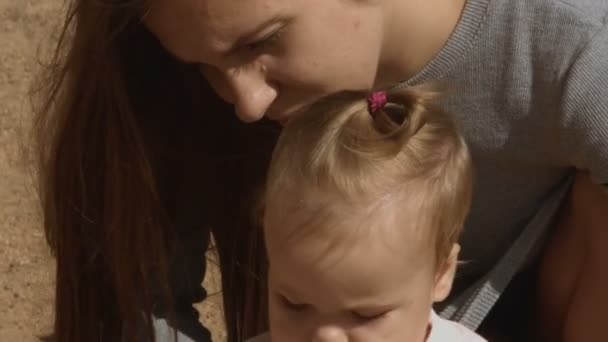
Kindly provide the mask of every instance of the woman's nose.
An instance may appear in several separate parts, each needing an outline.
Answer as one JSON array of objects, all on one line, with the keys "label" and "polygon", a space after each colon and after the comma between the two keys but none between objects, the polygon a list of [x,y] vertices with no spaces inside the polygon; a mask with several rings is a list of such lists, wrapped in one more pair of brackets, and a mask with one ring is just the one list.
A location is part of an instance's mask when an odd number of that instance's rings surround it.
[{"label": "woman's nose", "polygon": [[269,108],[276,98],[278,94],[277,88],[269,82],[265,71],[262,67],[253,65],[245,67],[234,68],[223,71],[218,69],[203,72],[215,90],[224,100],[233,104],[237,115],[243,122],[252,122],[262,119]]},{"label": "woman's nose", "polygon": [[323,326],[317,328],[315,332],[313,337],[312,342],[348,342],[348,336],[346,332],[343,328],[336,326]]}]

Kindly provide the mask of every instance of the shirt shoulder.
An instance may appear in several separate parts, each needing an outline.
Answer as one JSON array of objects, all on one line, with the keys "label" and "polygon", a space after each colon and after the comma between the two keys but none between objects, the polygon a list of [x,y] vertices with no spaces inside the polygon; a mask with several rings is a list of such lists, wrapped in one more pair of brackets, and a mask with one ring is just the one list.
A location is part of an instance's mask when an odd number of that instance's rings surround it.
[{"label": "shirt shoulder", "polygon": [[566,69],[579,53],[608,22],[608,1],[603,0],[499,0],[491,3],[492,8],[488,19],[487,38],[497,40],[511,48],[518,47],[519,57],[527,55],[535,59],[542,58],[536,65],[551,69],[553,73]]},{"label": "shirt shoulder", "polygon": [[599,23],[605,23],[608,19],[608,1],[602,0],[545,0],[557,7],[568,9],[574,13],[578,13],[581,18],[585,18],[585,20],[595,21]]},{"label": "shirt shoulder", "polygon": [[427,342],[443,342],[447,341],[456,342],[487,342],[484,338],[460,324],[442,318],[433,313],[431,319],[432,325],[430,334]]},{"label": "shirt shoulder", "polygon": [[595,182],[601,184],[608,184],[608,57],[608,24],[597,32],[580,53],[570,68],[563,84],[558,128],[560,126],[559,148],[568,159],[577,169],[590,171]]}]

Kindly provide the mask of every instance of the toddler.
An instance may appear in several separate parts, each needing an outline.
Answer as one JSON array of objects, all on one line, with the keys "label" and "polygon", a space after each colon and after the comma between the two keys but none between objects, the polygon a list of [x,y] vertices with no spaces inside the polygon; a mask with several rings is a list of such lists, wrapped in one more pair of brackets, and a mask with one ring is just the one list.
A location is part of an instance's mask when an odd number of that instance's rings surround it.
[{"label": "toddler", "polygon": [[269,262],[269,335],[258,337],[256,341],[271,340],[276,342],[325,341],[383,342],[484,341],[481,337],[457,324],[440,318],[432,310],[433,303],[440,302],[448,296],[454,279],[460,247],[457,242],[469,209],[472,189],[472,167],[467,148],[452,122],[433,103],[434,94],[421,88],[409,88],[388,93],[378,92],[369,96],[356,92],[345,92],[327,97],[303,109],[286,123],[273,155],[264,196],[263,226]]}]

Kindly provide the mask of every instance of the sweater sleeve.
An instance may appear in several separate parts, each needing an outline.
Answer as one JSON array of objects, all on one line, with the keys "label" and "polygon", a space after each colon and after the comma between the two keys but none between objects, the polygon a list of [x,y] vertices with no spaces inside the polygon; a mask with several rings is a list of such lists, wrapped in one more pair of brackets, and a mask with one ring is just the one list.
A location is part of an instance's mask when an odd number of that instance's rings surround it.
[{"label": "sweater sleeve", "polygon": [[571,66],[564,83],[561,106],[559,146],[561,154],[565,159],[564,161],[580,170],[589,171],[594,182],[608,186],[608,24],[596,32]]}]

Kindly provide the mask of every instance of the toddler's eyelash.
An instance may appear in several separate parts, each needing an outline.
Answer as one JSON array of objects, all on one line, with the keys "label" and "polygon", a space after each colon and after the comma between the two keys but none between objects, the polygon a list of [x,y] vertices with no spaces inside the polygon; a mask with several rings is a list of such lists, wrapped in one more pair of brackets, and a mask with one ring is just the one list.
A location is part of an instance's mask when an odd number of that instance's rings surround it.
[{"label": "toddler's eyelash", "polygon": [[372,321],[383,317],[388,313],[386,312],[382,312],[377,314],[371,315],[367,315],[355,312],[351,313],[358,319],[365,321]]},{"label": "toddler's eyelash", "polygon": [[301,311],[305,309],[307,305],[303,304],[297,304],[292,302],[285,297],[284,296],[280,296],[280,299],[283,304],[284,305],[288,308],[294,311]]}]

